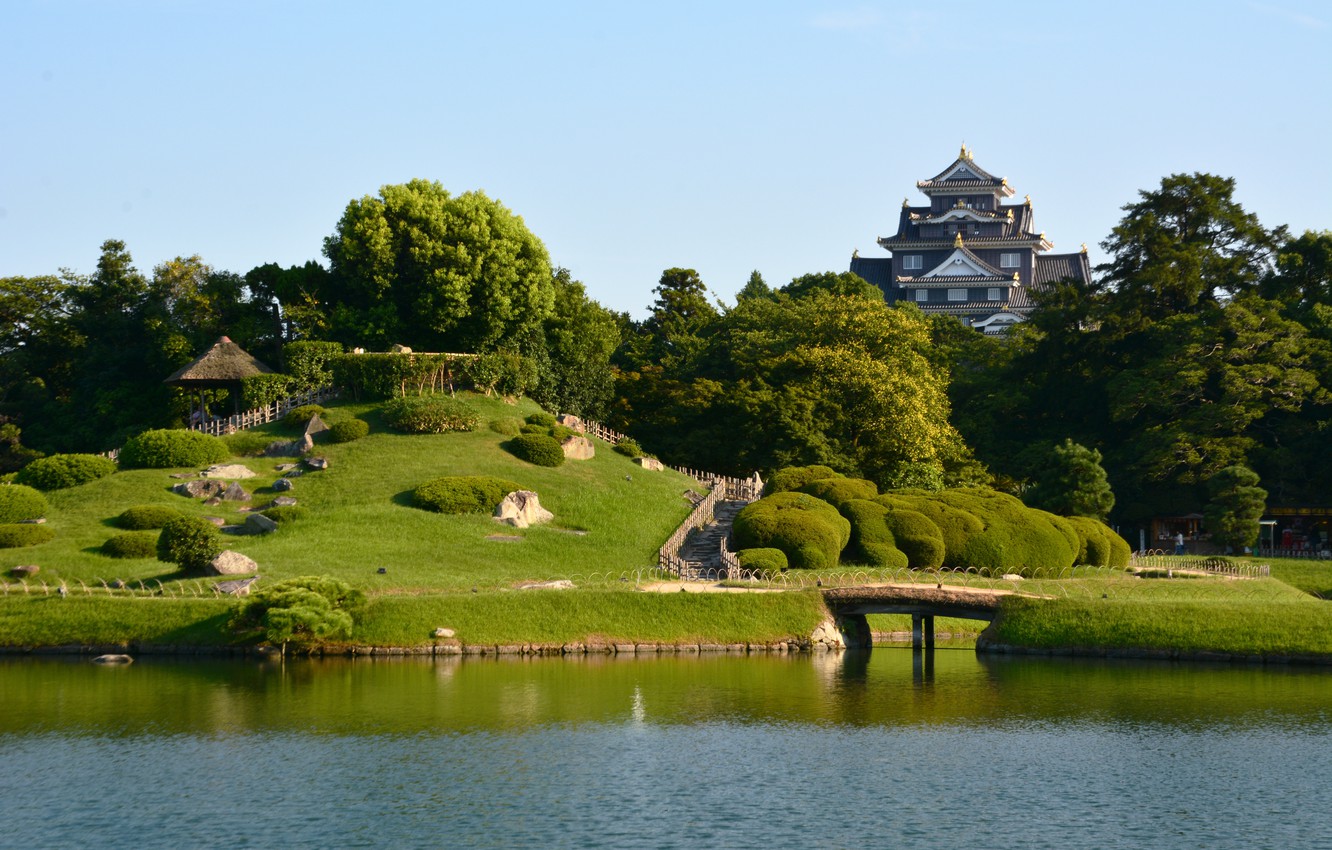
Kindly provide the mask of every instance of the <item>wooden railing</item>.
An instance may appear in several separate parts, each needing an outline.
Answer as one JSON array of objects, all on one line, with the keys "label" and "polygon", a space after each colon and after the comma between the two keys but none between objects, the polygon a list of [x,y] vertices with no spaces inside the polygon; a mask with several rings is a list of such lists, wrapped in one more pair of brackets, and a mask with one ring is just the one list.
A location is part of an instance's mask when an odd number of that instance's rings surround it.
[{"label": "wooden railing", "polygon": [[281,419],[292,409],[303,405],[320,403],[337,395],[337,390],[329,387],[296,395],[267,406],[248,411],[222,419],[214,419],[207,422],[193,424],[190,429],[217,436],[227,434],[269,423]]}]

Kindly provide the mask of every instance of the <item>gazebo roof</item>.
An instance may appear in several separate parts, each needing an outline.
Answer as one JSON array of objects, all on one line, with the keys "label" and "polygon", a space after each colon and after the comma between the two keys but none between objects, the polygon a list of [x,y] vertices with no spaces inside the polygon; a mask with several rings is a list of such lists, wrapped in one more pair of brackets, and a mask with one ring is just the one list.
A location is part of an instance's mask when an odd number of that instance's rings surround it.
[{"label": "gazebo roof", "polygon": [[275,371],[249,354],[226,336],[222,336],[203,354],[168,377],[164,382],[180,386],[203,386],[232,384],[250,376],[261,374],[271,374]]}]

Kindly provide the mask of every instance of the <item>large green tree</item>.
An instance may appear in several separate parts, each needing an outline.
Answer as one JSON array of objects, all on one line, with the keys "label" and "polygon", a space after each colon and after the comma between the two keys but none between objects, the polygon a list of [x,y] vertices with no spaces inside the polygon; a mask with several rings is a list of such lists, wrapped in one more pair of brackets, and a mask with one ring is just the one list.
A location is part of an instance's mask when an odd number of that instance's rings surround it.
[{"label": "large green tree", "polygon": [[610,360],[620,341],[620,326],[616,315],[588,297],[582,283],[573,279],[567,269],[559,268],[554,273],[555,298],[553,311],[543,327],[544,352],[539,358],[538,384],[531,396],[548,409],[595,419],[605,418],[613,395],[614,383]]},{"label": "large green tree", "polygon": [[1210,500],[1204,513],[1206,529],[1210,532],[1214,541],[1230,550],[1237,550],[1254,545],[1258,540],[1260,529],[1259,522],[1264,512],[1267,494],[1259,485],[1259,476],[1243,465],[1234,465],[1223,468],[1209,478],[1207,484]]},{"label": "large green tree", "polygon": [[1101,465],[1102,456],[1099,451],[1085,447],[1066,439],[1062,444],[1054,446],[1035,483],[1022,497],[1027,504],[1059,515],[1092,517],[1104,521],[1113,509],[1115,500],[1104,469]]},{"label": "large green tree", "polygon": [[351,201],[323,249],[330,262],[330,276],[319,299],[327,312],[330,336],[345,345],[382,349],[396,343],[427,351],[481,352],[515,344],[539,328],[553,310],[555,292],[547,251],[516,214],[478,190],[453,196],[438,183],[419,179],[404,184],[383,186],[378,195]]}]

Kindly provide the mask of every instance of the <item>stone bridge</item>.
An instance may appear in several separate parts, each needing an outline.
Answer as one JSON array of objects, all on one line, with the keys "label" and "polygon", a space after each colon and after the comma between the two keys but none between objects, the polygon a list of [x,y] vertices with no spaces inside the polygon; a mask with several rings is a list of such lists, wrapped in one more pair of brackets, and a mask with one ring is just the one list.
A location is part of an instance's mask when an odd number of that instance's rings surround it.
[{"label": "stone bridge", "polygon": [[998,610],[1000,599],[1011,591],[912,584],[891,584],[825,589],[823,593],[824,599],[849,647],[870,648],[871,636],[866,614],[911,614],[913,623],[913,648],[933,649],[935,640],[934,617],[941,616],[992,621]]}]

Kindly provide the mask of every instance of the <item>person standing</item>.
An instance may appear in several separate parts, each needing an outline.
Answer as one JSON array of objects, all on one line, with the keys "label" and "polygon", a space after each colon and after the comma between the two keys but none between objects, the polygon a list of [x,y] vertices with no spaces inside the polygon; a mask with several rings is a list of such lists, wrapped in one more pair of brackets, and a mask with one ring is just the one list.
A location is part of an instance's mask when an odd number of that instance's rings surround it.
[{"label": "person standing", "polygon": [[1175,545],[1175,555],[1183,555],[1185,552],[1184,536],[1181,532],[1177,532],[1174,539]]}]

